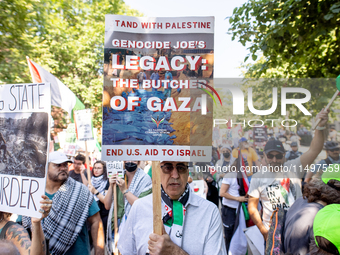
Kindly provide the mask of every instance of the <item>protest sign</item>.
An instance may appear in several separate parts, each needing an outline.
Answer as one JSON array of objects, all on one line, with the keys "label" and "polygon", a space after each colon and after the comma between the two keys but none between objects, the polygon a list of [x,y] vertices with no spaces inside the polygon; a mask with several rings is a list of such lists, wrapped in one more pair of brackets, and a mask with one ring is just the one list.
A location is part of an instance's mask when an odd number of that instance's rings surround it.
[{"label": "protest sign", "polygon": [[91,109],[83,109],[85,110],[81,110],[75,111],[75,118],[76,128],[77,140],[82,141],[92,140],[94,139],[93,134],[92,120],[92,116]]},{"label": "protest sign", "polygon": [[69,156],[75,156],[76,153],[78,149],[77,141],[76,136],[76,130],[75,125],[74,123],[70,123],[67,128],[65,132],[61,132],[58,134],[59,140],[65,154]]},{"label": "protest sign", "polygon": [[50,118],[51,104],[50,83],[40,83],[38,84],[20,84],[0,85],[0,149],[0,211],[36,217],[42,217],[39,212],[41,196],[45,194],[45,178],[48,164],[47,155],[49,150]]},{"label": "protest sign", "polygon": [[206,199],[207,194],[205,193],[204,192],[204,180],[195,180],[193,181],[189,184],[189,185],[194,193],[199,196],[205,199]]},{"label": "protest sign", "polygon": [[118,177],[120,178],[124,178],[124,174],[123,161],[108,161],[106,165],[107,167],[107,174],[109,179],[113,174],[114,174],[118,173]]},{"label": "protest sign", "polygon": [[264,148],[264,147],[266,143],[268,138],[267,137],[267,127],[263,126],[256,126],[258,127],[253,127],[253,135],[254,145],[258,148]]},{"label": "protest sign", "polygon": [[213,105],[215,101],[213,85],[214,41],[214,17],[157,18],[135,17],[112,15],[106,15],[104,55],[103,123],[102,160],[155,160],[170,159],[174,161],[209,161],[211,157]]}]

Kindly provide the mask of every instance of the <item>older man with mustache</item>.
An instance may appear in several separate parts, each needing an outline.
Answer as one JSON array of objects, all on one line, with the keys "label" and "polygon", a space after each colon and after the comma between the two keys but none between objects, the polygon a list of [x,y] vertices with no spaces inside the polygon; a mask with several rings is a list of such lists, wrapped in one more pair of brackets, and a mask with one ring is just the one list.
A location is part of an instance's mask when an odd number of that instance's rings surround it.
[{"label": "older man with mustache", "polygon": [[154,255],[184,255],[189,254],[222,255],[226,254],[222,228],[221,218],[217,207],[212,203],[192,193],[187,182],[189,174],[188,163],[184,162],[180,162],[163,161],[160,163],[162,194],[161,192],[162,202],[163,235],[158,235],[153,233],[153,217],[152,194],[136,201],[133,205],[126,223],[122,231],[118,244],[118,248],[122,255],[143,255],[147,254]]}]

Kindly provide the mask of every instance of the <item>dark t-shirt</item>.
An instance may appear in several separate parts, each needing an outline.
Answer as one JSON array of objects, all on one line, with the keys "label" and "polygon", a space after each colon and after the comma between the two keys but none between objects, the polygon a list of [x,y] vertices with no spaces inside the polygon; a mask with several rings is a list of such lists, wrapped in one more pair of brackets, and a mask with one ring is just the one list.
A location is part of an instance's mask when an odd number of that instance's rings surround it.
[{"label": "dark t-shirt", "polygon": [[[71,170],[70,172],[69,170],[69,176],[75,180],[81,183],[83,183],[82,181],[81,174],[78,174],[73,171],[75,170]],[[88,179],[87,176],[87,172],[86,170],[84,174],[86,178],[87,179]]]},{"label": "dark t-shirt", "polygon": [[314,238],[313,229],[313,222],[317,212],[323,208],[323,205],[316,203],[307,203],[309,202],[301,197],[297,199],[288,211],[286,217],[284,232],[284,243],[285,253],[290,252],[296,255],[306,255],[309,251],[309,247],[310,241]]}]

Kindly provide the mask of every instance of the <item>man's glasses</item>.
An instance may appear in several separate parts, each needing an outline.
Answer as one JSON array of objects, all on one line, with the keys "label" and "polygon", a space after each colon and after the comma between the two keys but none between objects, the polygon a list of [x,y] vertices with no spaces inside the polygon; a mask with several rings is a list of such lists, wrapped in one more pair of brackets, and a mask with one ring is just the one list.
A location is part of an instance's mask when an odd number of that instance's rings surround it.
[{"label": "man's glasses", "polygon": [[283,154],[275,154],[277,155],[272,154],[268,153],[270,154],[267,154],[267,158],[269,159],[273,159],[274,157],[279,160],[281,160],[283,158]]},{"label": "man's glasses", "polygon": [[329,151],[334,152],[339,152],[340,150],[340,148],[334,148],[336,149],[332,149]]},{"label": "man's glasses", "polygon": [[[163,173],[168,174],[169,174],[173,171],[174,167],[172,164],[168,163],[167,163],[163,165],[162,164],[161,168],[163,172]],[[176,167],[176,169],[180,175],[181,174],[186,173],[186,172],[188,168],[189,167],[183,164],[177,164]]]}]

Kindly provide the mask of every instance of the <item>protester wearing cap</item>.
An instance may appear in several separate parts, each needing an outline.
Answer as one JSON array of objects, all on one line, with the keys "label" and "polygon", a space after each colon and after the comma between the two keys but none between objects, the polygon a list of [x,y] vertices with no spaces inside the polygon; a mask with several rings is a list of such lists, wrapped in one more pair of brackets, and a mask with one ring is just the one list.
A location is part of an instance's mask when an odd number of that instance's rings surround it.
[{"label": "protester wearing cap", "polygon": [[315,242],[319,249],[311,249],[310,255],[316,254],[320,255],[325,254],[333,254],[340,255],[340,233],[339,235],[340,227],[340,204],[333,204],[325,207],[317,213],[316,218],[315,216],[313,227]]},{"label": "protester wearing cap", "polygon": [[330,125],[330,130],[328,140],[335,142],[337,142],[337,132],[335,128],[335,125],[333,124]]},{"label": "protester wearing cap", "polygon": [[[49,159],[48,170],[46,180],[46,196],[53,201],[51,210],[48,216],[44,219],[43,225],[45,237],[49,240],[49,250],[54,255],[60,255],[64,254],[71,255],[90,255],[90,246],[86,220],[91,230],[91,234],[96,255],[100,254],[104,254],[104,238],[103,225],[99,213],[99,208],[91,193],[86,186],[69,177],[68,164],[71,162],[64,153],[56,151],[49,154]],[[31,223],[29,218],[23,217],[22,221],[24,228],[30,228]]]},{"label": "protester wearing cap", "polygon": [[285,156],[286,160],[287,161],[295,159],[301,156],[302,154],[302,152],[298,151],[298,144],[297,142],[293,142],[290,144],[291,150],[287,152]]},{"label": "protester wearing cap", "polygon": [[[280,208],[287,210],[292,206],[296,199],[302,196],[301,187],[301,179],[304,175],[304,170],[306,166],[312,164],[315,159],[321,151],[324,139],[323,130],[328,120],[328,112],[321,111],[317,116],[317,119],[322,118],[316,131],[310,147],[303,155],[296,159],[285,163],[285,151],[282,143],[277,140],[268,141],[264,149],[264,159],[267,165],[262,167],[260,172],[255,174],[250,182],[248,208],[250,216],[261,232],[266,240],[270,224],[270,217],[275,209]],[[263,223],[258,210],[258,204],[261,199],[263,210]]]},{"label": "protester wearing cap", "polygon": [[183,162],[178,162],[162,161],[160,164],[162,192],[161,191],[162,203],[162,211],[164,228],[161,236],[153,233],[153,214],[152,195],[149,195],[136,201],[132,207],[125,226],[121,234],[118,244],[118,249],[122,255],[164,254],[170,255],[199,254],[219,255],[226,254],[225,246],[223,238],[222,224],[218,208],[212,203],[192,193],[187,182],[189,174],[188,164]]},{"label": "protester wearing cap", "polygon": [[332,170],[339,170],[339,165],[333,165],[322,175],[322,179],[314,178],[304,186],[303,194],[303,198],[298,198],[288,211],[286,215],[284,231],[284,248],[285,252],[290,252],[293,254],[307,255],[310,251],[310,246],[313,242],[314,236],[313,231],[313,222],[316,215],[324,206],[331,204],[340,204],[340,173]]},{"label": "protester wearing cap", "polygon": [[327,141],[328,142],[324,143],[324,148],[326,151],[327,158],[320,161],[315,164],[313,168],[311,168],[309,172],[308,172],[304,181],[309,182],[314,175],[320,178],[320,177],[327,167],[331,165],[332,164],[340,164],[340,155],[339,157],[340,151],[340,147],[338,143],[337,142]]},{"label": "protester wearing cap", "polygon": [[239,146],[236,150],[235,148],[232,152],[232,156],[235,158],[238,158],[239,152],[240,150],[241,156],[242,156],[246,167],[248,167],[249,171],[247,173],[248,177],[249,176],[253,174],[252,168],[253,164],[254,161],[255,163],[255,165],[259,167],[260,165],[259,158],[255,150],[249,146],[247,139],[244,137],[243,137],[238,141]]}]

